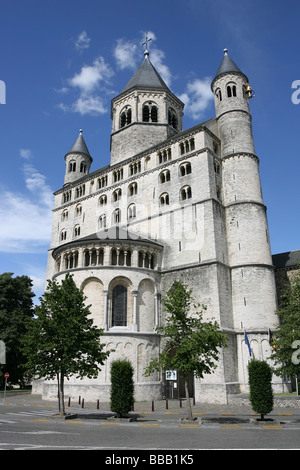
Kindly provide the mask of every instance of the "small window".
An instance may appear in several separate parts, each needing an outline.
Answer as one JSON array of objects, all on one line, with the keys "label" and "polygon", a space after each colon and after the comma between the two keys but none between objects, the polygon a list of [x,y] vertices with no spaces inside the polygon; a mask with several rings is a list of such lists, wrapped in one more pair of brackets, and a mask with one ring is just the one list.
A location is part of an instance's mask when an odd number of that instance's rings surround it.
[{"label": "small window", "polygon": [[179,169],[180,171],[180,176],[184,176],[190,174],[191,174],[192,170],[191,164],[190,162],[186,162],[182,164],[181,164]]},{"label": "small window", "polygon": [[102,206],[106,205],[107,203],[107,196],[108,195],[104,194],[100,196],[99,199],[99,205]]},{"label": "small window", "polygon": [[113,213],[112,222],[114,224],[119,224],[121,221],[121,213],[120,209],[116,209]]},{"label": "small window", "polygon": [[80,164],[80,172],[82,173],[86,173],[86,163],[82,161]]},{"label": "small window", "polygon": [[120,117],[120,128],[122,128],[131,123],[132,117],[131,107],[127,107],[121,112]]},{"label": "small window", "polygon": [[106,226],[106,216],[107,215],[103,214],[99,217],[98,221],[98,225],[99,229],[104,229]]},{"label": "small window", "polygon": [[66,230],[64,228],[61,232],[60,239],[62,241],[66,240],[67,234]]},{"label": "small window", "polygon": [[162,206],[169,205],[169,197],[168,193],[163,193],[162,195],[161,193],[160,200],[160,205]]},{"label": "small window", "polygon": [[75,217],[80,217],[82,214],[82,205],[80,204],[78,204],[75,209]]},{"label": "small window", "polygon": [[130,184],[128,188],[128,196],[130,197],[137,194],[137,184],[138,183],[134,182]]},{"label": "small window", "polygon": [[171,177],[170,176],[170,172],[169,170],[165,170],[160,173],[160,178],[159,176],[160,183],[164,183],[170,181]]},{"label": "small window", "polygon": [[149,102],[144,104],[142,112],[142,118],[143,122],[158,122],[158,109],[157,107],[154,103],[150,102]]},{"label": "small window", "polygon": [[119,188],[115,190],[112,195],[112,202],[116,202],[120,200],[122,195],[122,191],[121,188]]},{"label": "small window", "polygon": [[80,235],[80,226],[78,225],[77,224],[74,228],[74,237],[79,237]]},{"label": "small window", "polygon": [[168,121],[169,125],[176,129],[178,128],[178,119],[175,111],[173,110],[175,109],[170,108],[168,112]]},{"label": "small window", "polygon": [[130,204],[128,207],[127,212],[128,220],[130,220],[136,218],[136,208],[135,204]]},{"label": "small window", "polygon": [[113,288],[112,295],[112,326],[127,326],[127,288],[122,285],[118,285]]},{"label": "small window", "polygon": [[190,186],[186,186],[182,188],[180,193],[181,195],[181,200],[183,201],[189,199],[193,198],[192,197],[192,193],[191,188]]},{"label": "small window", "polygon": [[76,163],[75,161],[71,161],[69,164],[69,172],[75,172],[76,170]]}]

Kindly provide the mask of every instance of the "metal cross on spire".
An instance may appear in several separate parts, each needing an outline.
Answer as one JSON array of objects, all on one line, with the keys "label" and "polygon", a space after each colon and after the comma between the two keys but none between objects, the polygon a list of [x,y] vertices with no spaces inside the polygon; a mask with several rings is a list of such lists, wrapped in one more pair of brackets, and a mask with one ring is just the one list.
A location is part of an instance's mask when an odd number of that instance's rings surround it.
[{"label": "metal cross on spire", "polygon": [[144,54],[146,56],[150,55],[149,54],[148,48],[148,44],[152,39],[153,38],[148,39],[148,32],[146,32],[146,39],[144,43],[143,42],[142,46],[146,45],[146,48]]}]

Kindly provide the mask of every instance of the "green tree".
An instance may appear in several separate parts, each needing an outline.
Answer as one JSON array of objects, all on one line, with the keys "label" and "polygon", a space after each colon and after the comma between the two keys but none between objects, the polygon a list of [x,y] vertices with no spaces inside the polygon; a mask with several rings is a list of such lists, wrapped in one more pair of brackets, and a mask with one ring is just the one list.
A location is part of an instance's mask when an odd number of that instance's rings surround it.
[{"label": "green tree", "polygon": [[112,362],[111,367],[111,381],[110,404],[111,411],[115,412],[121,416],[127,414],[131,410],[134,403],[134,392],[133,369],[132,365],[129,361],[125,359],[123,360],[119,359]]},{"label": "green tree", "polygon": [[210,321],[206,322],[203,321],[203,311],[207,308],[202,305],[202,310],[198,311],[200,305],[194,305],[192,297],[192,291],[181,281],[175,281],[162,300],[162,302],[167,313],[165,325],[157,328],[163,339],[164,345],[162,351],[157,358],[151,361],[145,372],[146,375],[150,375],[154,370],[178,370],[183,374],[185,382],[185,387],[188,409],[188,419],[193,420],[188,388],[188,378],[191,373],[197,377],[202,378],[204,374],[210,374],[216,366],[216,363],[219,357],[219,348],[226,346],[227,342],[227,338],[219,329],[217,322]]},{"label": "green tree", "polygon": [[261,415],[261,419],[263,420],[265,415],[271,412],[273,408],[272,374],[272,369],[267,362],[253,359],[249,362],[248,367],[249,378],[250,396],[249,396],[252,407],[253,410]]},{"label": "green tree", "polygon": [[24,348],[27,358],[26,368],[37,378],[57,379],[58,383],[59,411],[61,415],[65,415],[64,396],[64,380],[73,375],[81,378],[85,376],[92,378],[97,377],[99,371],[109,353],[103,351],[104,344],[100,344],[100,338],[103,331],[94,326],[93,321],[90,317],[90,308],[84,304],[86,299],[81,291],[77,288],[71,275],[67,274],[65,278],[60,285],[54,281],[48,281],[47,289],[35,311],[36,317],[29,322],[27,334],[24,341]]},{"label": "green tree", "polygon": [[279,376],[284,376],[297,377],[300,373],[300,365],[299,354],[297,354],[297,348],[299,351],[300,345],[300,273],[298,273],[287,287],[281,299],[280,307],[276,312],[279,316],[280,322],[272,338],[273,352],[271,357],[274,361],[274,373]]},{"label": "green tree", "polygon": [[19,276],[13,277],[13,273],[4,273],[0,275],[0,339],[5,343],[6,353],[6,366],[1,366],[0,377],[1,389],[4,375],[3,372],[9,372],[9,382],[13,384],[24,386],[25,382],[25,371],[22,365],[24,362],[21,339],[26,333],[26,319],[32,318],[34,313],[33,300],[34,294],[32,290],[32,280],[27,276]]}]

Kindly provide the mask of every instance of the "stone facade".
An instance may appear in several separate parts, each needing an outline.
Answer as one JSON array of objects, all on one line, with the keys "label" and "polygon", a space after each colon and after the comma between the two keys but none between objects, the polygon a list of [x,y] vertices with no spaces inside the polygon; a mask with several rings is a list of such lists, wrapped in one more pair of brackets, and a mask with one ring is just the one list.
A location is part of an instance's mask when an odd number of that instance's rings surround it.
[{"label": "stone facade", "polygon": [[[255,357],[267,359],[270,353],[269,332],[277,326],[275,277],[270,248],[266,209],[263,202],[259,172],[259,160],[255,153],[249,107],[250,91],[247,78],[236,66],[226,53],[212,85],[217,116],[188,130],[182,131],[183,103],[170,92],[155,70],[146,54],[143,63],[120,95],[112,100],[111,164],[90,173],[91,158],[81,133],[66,157],[65,185],[55,193],[51,244],[48,259],[47,278],[60,281],[69,271],[86,296],[96,325],[104,329],[103,339],[107,349],[114,349],[96,380],[69,380],[66,392],[71,396],[81,395],[84,389],[86,398],[108,400],[110,363],[116,357],[128,357],[132,362],[135,370],[136,400],[156,399],[165,396],[182,396],[181,381],[166,381],[163,373],[144,377],[144,369],[160,350],[160,339],[154,328],[165,321],[160,300],[174,281],[180,279],[189,285],[197,302],[207,305],[206,319],[217,319],[221,329],[228,334],[228,347],[221,351],[216,372],[200,380],[191,378],[191,391],[197,401],[226,403],[228,394],[247,392],[247,366],[250,357],[243,336],[246,329]],[[48,397],[56,394],[54,383],[46,382],[42,386],[44,395]],[[281,384],[274,379],[274,389],[281,390]]]}]

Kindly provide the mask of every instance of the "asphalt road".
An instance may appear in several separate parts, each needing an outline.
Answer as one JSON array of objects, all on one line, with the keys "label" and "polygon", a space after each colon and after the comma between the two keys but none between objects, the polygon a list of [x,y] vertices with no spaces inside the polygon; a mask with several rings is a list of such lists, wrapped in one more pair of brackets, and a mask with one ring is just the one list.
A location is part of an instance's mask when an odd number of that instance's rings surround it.
[{"label": "asphalt road", "polygon": [[[126,464],[135,468],[140,468],[146,464],[172,464],[190,465],[199,463],[199,450],[259,450],[300,449],[300,411],[285,417],[277,417],[271,422],[266,422],[259,425],[250,421],[248,416],[239,414],[228,416],[207,413],[203,416],[199,417],[200,421],[192,424],[183,424],[180,420],[181,413],[161,411],[154,413],[140,413],[136,422],[108,420],[104,412],[92,410],[68,410],[77,412],[77,417],[67,420],[53,416],[56,412],[55,408],[45,404],[8,403],[0,405],[0,450],[99,450],[99,460],[106,465]],[[126,458],[129,460],[117,460]],[[163,460],[169,458],[168,462]]]}]

